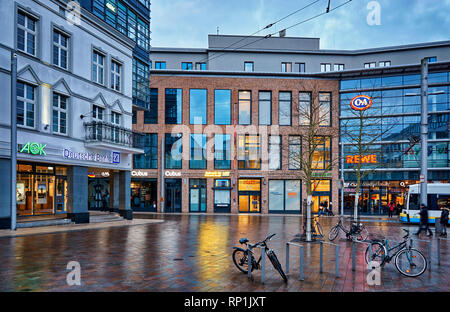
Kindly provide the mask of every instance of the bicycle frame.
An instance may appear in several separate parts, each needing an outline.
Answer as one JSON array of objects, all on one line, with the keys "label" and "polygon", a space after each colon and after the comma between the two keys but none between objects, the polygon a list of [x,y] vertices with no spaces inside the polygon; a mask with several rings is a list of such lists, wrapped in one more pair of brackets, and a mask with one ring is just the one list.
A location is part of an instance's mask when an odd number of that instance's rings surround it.
[{"label": "bicycle frame", "polygon": [[[396,245],[391,248],[389,248],[388,242],[386,239],[383,243],[383,245],[386,249],[386,257],[385,261],[389,262],[391,259],[395,257],[395,255],[399,253],[403,248],[407,247],[407,240],[404,241]],[[390,252],[396,249],[397,249],[395,252],[392,256],[390,256]],[[409,255],[407,256],[409,257]],[[409,260],[411,259],[407,259]]]}]

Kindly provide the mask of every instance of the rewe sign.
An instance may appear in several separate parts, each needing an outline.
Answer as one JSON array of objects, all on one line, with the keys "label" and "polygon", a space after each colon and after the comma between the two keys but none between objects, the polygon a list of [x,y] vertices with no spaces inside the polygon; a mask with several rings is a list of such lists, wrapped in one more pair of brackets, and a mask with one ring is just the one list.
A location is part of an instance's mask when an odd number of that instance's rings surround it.
[{"label": "rewe sign", "polygon": [[349,164],[357,164],[359,163],[364,164],[364,163],[371,164],[369,163],[373,164],[377,163],[376,155],[374,154],[372,155],[366,155],[362,156],[358,155],[347,155],[346,158],[346,163]]}]

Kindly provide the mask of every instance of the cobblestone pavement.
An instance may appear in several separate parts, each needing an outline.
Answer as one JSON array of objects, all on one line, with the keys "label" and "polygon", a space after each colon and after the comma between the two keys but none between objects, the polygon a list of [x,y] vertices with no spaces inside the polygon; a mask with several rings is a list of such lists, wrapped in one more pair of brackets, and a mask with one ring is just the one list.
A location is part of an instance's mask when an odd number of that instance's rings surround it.
[{"label": "cobblestone pavement", "polygon": [[[400,291],[423,291],[430,292],[450,290],[449,250],[450,242],[441,241],[441,266],[437,265],[437,240],[433,236],[431,264],[423,275],[417,278],[403,277],[395,268],[393,262],[386,265],[381,274],[381,286],[368,286],[366,281],[367,269],[362,255],[366,247],[360,243],[356,253],[357,265],[356,270],[352,272],[351,257],[351,243],[341,237],[335,240],[340,246],[340,278],[334,276],[334,248],[324,247],[324,273],[319,273],[319,246],[314,244],[305,246],[305,281],[298,281],[299,251],[292,248],[291,253],[289,281],[286,285],[270,263],[266,262],[266,284],[260,284],[261,271],[255,271],[251,280],[235,268],[231,256],[233,246],[239,246],[238,239],[245,236],[252,242],[263,239],[269,232],[277,234],[268,245],[276,251],[281,264],[285,267],[285,244],[301,231],[301,218],[296,216],[208,215],[143,215],[134,217],[164,219],[163,223],[73,231],[5,238],[0,238],[0,291],[229,291],[233,292],[248,291]],[[378,219],[362,218],[373,237],[386,237],[401,240],[402,228],[409,228],[397,222],[384,222]],[[66,282],[67,263],[74,260],[81,264],[81,286],[68,286]],[[328,234],[330,227],[337,222],[337,218],[321,217],[324,233]],[[417,246],[428,258],[427,243],[417,241]],[[411,233],[416,230],[417,226],[410,226]],[[428,240],[424,234],[421,239]]]}]

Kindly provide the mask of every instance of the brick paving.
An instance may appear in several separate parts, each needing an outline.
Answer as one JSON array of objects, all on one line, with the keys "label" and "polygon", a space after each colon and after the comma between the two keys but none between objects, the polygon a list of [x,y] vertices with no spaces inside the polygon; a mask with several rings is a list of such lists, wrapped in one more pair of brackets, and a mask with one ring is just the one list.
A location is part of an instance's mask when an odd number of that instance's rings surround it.
[{"label": "brick paving", "polygon": [[[250,291],[279,291],[283,292],[314,291],[331,292],[354,291],[423,291],[430,292],[450,290],[449,265],[449,241],[443,241],[441,251],[441,265],[437,266],[436,247],[436,238],[433,236],[431,271],[429,266],[426,272],[418,278],[403,277],[395,268],[393,262],[383,267],[381,286],[368,286],[366,282],[367,271],[363,257],[365,246],[361,245],[356,254],[357,264],[356,271],[352,271],[351,258],[351,244],[341,237],[335,240],[340,246],[340,278],[335,277],[334,248],[324,247],[324,273],[319,273],[319,246],[314,244],[305,246],[305,281],[298,281],[299,251],[291,246],[291,252],[289,280],[286,285],[267,260],[265,285],[260,283],[261,272],[256,270],[250,280],[235,268],[231,256],[233,246],[239,246],[238,239],[245,236],[252,242],[263,239],[269,232],[277,234],[268,245],[276,251],[281,264],[285,267],[285,243],[294,238],[301,228],[301,218],[293,216],[204,215],[184,215],[143,215],[134,217],[164,219],[164,222],[131,226],[114,227],[0,238],[0,291],[229,291],[233,292]],[[400,240],[402,235],[401,227],[409,227],[393,222],[380,222],[375,218],[366,223],[372,237],[385,237]],[[66,285],[67,263],[74,260],[81,263],[81,286],[70,286]],[[326,234],[338,218],[322,217],[321,222]],[[427,243],[418,242],[418,247],[428,258]],[[410,226],[412,234],[418,226]],[[424,234],[421,239],[428,240]]]}]

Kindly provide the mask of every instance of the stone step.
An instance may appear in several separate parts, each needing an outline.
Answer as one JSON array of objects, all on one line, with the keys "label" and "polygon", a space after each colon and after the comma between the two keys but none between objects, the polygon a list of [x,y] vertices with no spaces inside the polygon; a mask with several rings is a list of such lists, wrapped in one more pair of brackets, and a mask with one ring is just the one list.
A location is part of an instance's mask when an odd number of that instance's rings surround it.
[{"label": "stone step", "polygon": [[114,214],[96,215],[90,216],[90,218],[89,222],[92,223],[108,222],[123,221],[124,219],[119,215],[115,213]]},{"label": "stone step", "polygon": [[29,221],[17,222],[17,228],[30,228],[34,227],[53,226],[60,225],[73,224],[73,222],[69,219],[54,219],[50,220],[45,220]]}]

